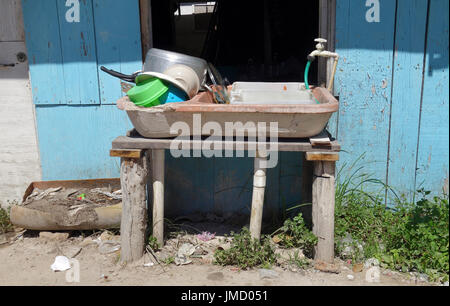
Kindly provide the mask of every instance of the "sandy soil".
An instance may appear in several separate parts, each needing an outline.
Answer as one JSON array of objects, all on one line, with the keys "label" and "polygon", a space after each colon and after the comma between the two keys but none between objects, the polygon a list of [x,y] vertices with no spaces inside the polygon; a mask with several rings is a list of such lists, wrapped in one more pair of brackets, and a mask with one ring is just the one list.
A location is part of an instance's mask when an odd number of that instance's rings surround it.
[{"label": "sandy soil", "polygon": [[[366,283],[365,278],[365,272],[354,273],[347,264],[339,261],[340,274],[333,274],[321,272],[312,268],[305,270],[293,271],[287,268],[276,267],[272,269],[277,272],[278,276],[272,279],[261,279],[258,269],[242,271],[232,267],[222,267],[208,263],[199,259],[188,265],[178,266],[174,264],[146,266],[144,264],[150,262],[151,255],[147,254],[143,259],[135,263],[124,265],[119,262],[119,252],[108,254],[101,254],[96,243],[86,243],[91,240],[78,234],[61,241],[39,237],[39,233],[27,233],[14,241],[0,245],[0,285],[167,285],[239,285],[247,286],[320,285],[332,286],[337,285],[351,286],[370,285],[424,285],[413,280],[407,275],[389,272],[382,273],[380,283]],[[65,254],[71,250],[82,249],[75,257],[80,265],[80,282],[66,282],[66,272],[53,272],[50,267],[57,255]],[[9,235],[8,240],[14,240],[17,236],[17,232]],[[120,236],[110,236],[108,240],[119,240]],[[350,274],[354,276],[354,281],[346,278]]]}]

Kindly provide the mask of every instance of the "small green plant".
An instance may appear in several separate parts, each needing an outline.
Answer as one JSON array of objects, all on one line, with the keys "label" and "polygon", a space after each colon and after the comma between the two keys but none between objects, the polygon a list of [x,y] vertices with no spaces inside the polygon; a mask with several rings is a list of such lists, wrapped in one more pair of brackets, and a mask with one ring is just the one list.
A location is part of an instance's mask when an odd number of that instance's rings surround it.
[{"label": "small green plant", "polygon": [[[378,259],[384,267],[405,272],[417,272],[427,274],[432,281],[439,280],[444,281],[448,280],[449,270],[449,211],[448,194],[431,198],[431,193],[420,189],[414,198],[419,199],[415,204],[409,202],[404,198],[399,198],[391,188],[378,180],[371,179],[369,175],[361,174],[363,167],[355,167],[356,170],[344,179],[339,179],[336,188],[335,229],[336,252],[340,257],[348,258],[348,254],[344,254],[344,249],[349,246],[352,250],[351,259],[358,261],[374,257]],[[365,190],[368,183],[378,184],[386,192],[373,193]],[[394,195],[391,205],[387,208],[386,195]],[[350,242],[346,245],[341,244],[347,237],[351,237]]]},{"label": "small green plant", "polygon": [[8,208],[7,210],[1,207],[0,208],[0,234],[2,234],[10,231],[13,229],[13,225],[11,222],[10,217],[10,213]]},{"label": "small green plant", "polygon": [[311,266],[311,262],[308,258],[300,256],[299,253],[299,251],[295,251],[293,255],[294,256],[290,256],[289,263],[296,266],[301,269],[305,269]]},{"label": "small green plant", "polygon": [[260,241],[252,238],[248,229],[244,227],[240,233],[232,233],[233,240],[229,249],[225,250],[223,249],[219,249],[215,252],[214,257],[215,263],[222,266],[233,265],[240,267],[242,269],[246,269],[254,267],[259,267],[270,268],[275,262],[277,257],[269,237],[265,237]]},{"label": "small green plant", "polygon": [[172,256],[168,256],[170,257],[165,258],[163,261],[164,264],[169,265],[175,262],[175,258]]},{"label": "small green plant", "polygon": [[304,220],[302,214],[300,214],[292,219],[285,220],[283,227],[282,227],[274,233],[281,232],[278,236],[280,240],[279,245],[285,248],[298,248],[302,249],[306,256],[311,257],[314,248],[318,241],[317,237],[310,231],[306,225]]},{"label": "small green plant", "polygon": [[151,235],[150,235],[148,239],[148,246],[154,251],[156,251],[160,249],[160,246],[158,242],[157,241],[156,237],[155,237]]}]

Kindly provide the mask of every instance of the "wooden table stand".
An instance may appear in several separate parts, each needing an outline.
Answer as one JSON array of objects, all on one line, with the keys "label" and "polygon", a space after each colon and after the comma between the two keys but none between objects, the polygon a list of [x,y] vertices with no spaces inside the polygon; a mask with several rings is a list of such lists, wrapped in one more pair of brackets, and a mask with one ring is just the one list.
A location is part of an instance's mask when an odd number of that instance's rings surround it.
[{"label": "wooden table stand", "polygon": [[[139,259],[143,256],[146,244],[147,214],[147,194],[146,187],[150,175],[153,189],[153,207],[152,234],[160,245],[164,245],[164,176],[165,150],[170,148],[174,139],[153,139],[145,138],[129,132],[128,136],[119,136],[113,141],[110,156],[121,157],[121,169],[120,174],[123,197],[123,206],[121,226],[121,262],[131,262]],[[334,230],[335,180],[335,163],[339,158],[340,144],[336,141],[325,140],[322,134],[321,138],[299,139],[278,139],[278,151],[305,152],[306,163],[313,163],[312,192],[312,210],[313,232],[318,238],[318,243],[315,249],[315,259],[325,262],[332,263],[334,259]],[[256,151],[254,170],[250,230],[252,237],[260,239],[266,181],[266,169],[261,166],[267,159]],[[217,142],[222,148],[248,150],[262,144],[250,141],[228,140],[219,139],[211,142]],[[183,139],[183,148],[201,148],[203,140],[193,139]],[[265,142],[266,148],[270,144]]]}]

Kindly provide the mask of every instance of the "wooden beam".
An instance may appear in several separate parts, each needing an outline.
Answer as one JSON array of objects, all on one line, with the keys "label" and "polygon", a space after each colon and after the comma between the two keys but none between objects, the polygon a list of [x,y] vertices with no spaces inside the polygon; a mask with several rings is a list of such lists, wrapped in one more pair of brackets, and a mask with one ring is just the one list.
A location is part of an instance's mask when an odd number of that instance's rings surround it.
[{"label": "wooden beam", "polygon": [[339,160],[339,153],[335,152],[306,152],[305,157],[307,161],[325,161],[334,162]]},{"label": "wooden beam", "polygon": [[316,161],[314,164],[314,174],[312,196],[313,204],[312,208],[313,222],[313,232],[318,238],[318,243],[315,248],[315,260],[329,263],[333,263],[334,259],[334,224],[335,202],[335,162],[330,162]]},{"label": "wooden beam", "polygon": [[113,157],[130,158],[134,159],[138,159],[142,157],[144,152],[144,150],[138,149],[111,149],[110,152],[110,156]]},{"label": "wooden beam", "polygon": [[[171,149],[171,145],[174,139],[158,139],[138,137],[134,137],[118,136],[112,143],[112,149]],[[308,139],[278,139],[278,151],[299,152],[337,152],[341,149],[340,145],[336,140],[332,141],[330,147],[313,147]],[[228,141],[221,138],[216,140],[212,139],[208,139],[212,142],[211,146],[220,145],[224,147],[242,150],[248,150],[249,148],[255,148],[259,145],[269,147],[271,142],[243,141]],[[176,141],[177,141],[181,147],[181,142],[190,149],[202,146],[202,140],[193,140],[189,138],[185,139],[178,137]]]},{"label": "wooden beam", "polygon": [[322,146],[330,147],[332,143],[329,137],[329,134],[324,130],[319,134],[313,137],[310,137],[310,142],[313,147]]},{"label": "wooden beam", "polygon": [[146,188],[149,164],[147,154],[144,154],[143,158],[139,159],[122,158],[120,171],[122,194],[122,209],[121,226],[120,230],[121,234],[121,262],[132,262],[141,258],[144,253],[146,242],[145,237],[147,226],[147,213]]},{"label": "wooden beam", "polygon": [[140,15],[141,33],[142,55],[143,60],[145,59],[148,49],[152,48],[151,19],[151,5],[150,0],[139,0]]}]

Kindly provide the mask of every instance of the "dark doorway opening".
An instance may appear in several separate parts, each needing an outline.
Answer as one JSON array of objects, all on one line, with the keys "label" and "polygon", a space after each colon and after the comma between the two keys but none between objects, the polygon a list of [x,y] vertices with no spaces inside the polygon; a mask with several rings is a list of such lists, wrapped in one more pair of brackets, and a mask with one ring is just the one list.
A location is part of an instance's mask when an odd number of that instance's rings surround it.
[{"label": "dark doorway opening", "polygon": [[[215,65],[221,73],[225,77],[232,83],[236,81],[287,82],[304,82],[304,71],[308,54],[315,49],[314,39],[319,37],[319,1],[263,0],[242,1],[232,0],[202,1],[151,0],[152,32],[153,47],[179,52],[203,58]],[[310,70],[309,82],[317,85],[317,60]]]}]

